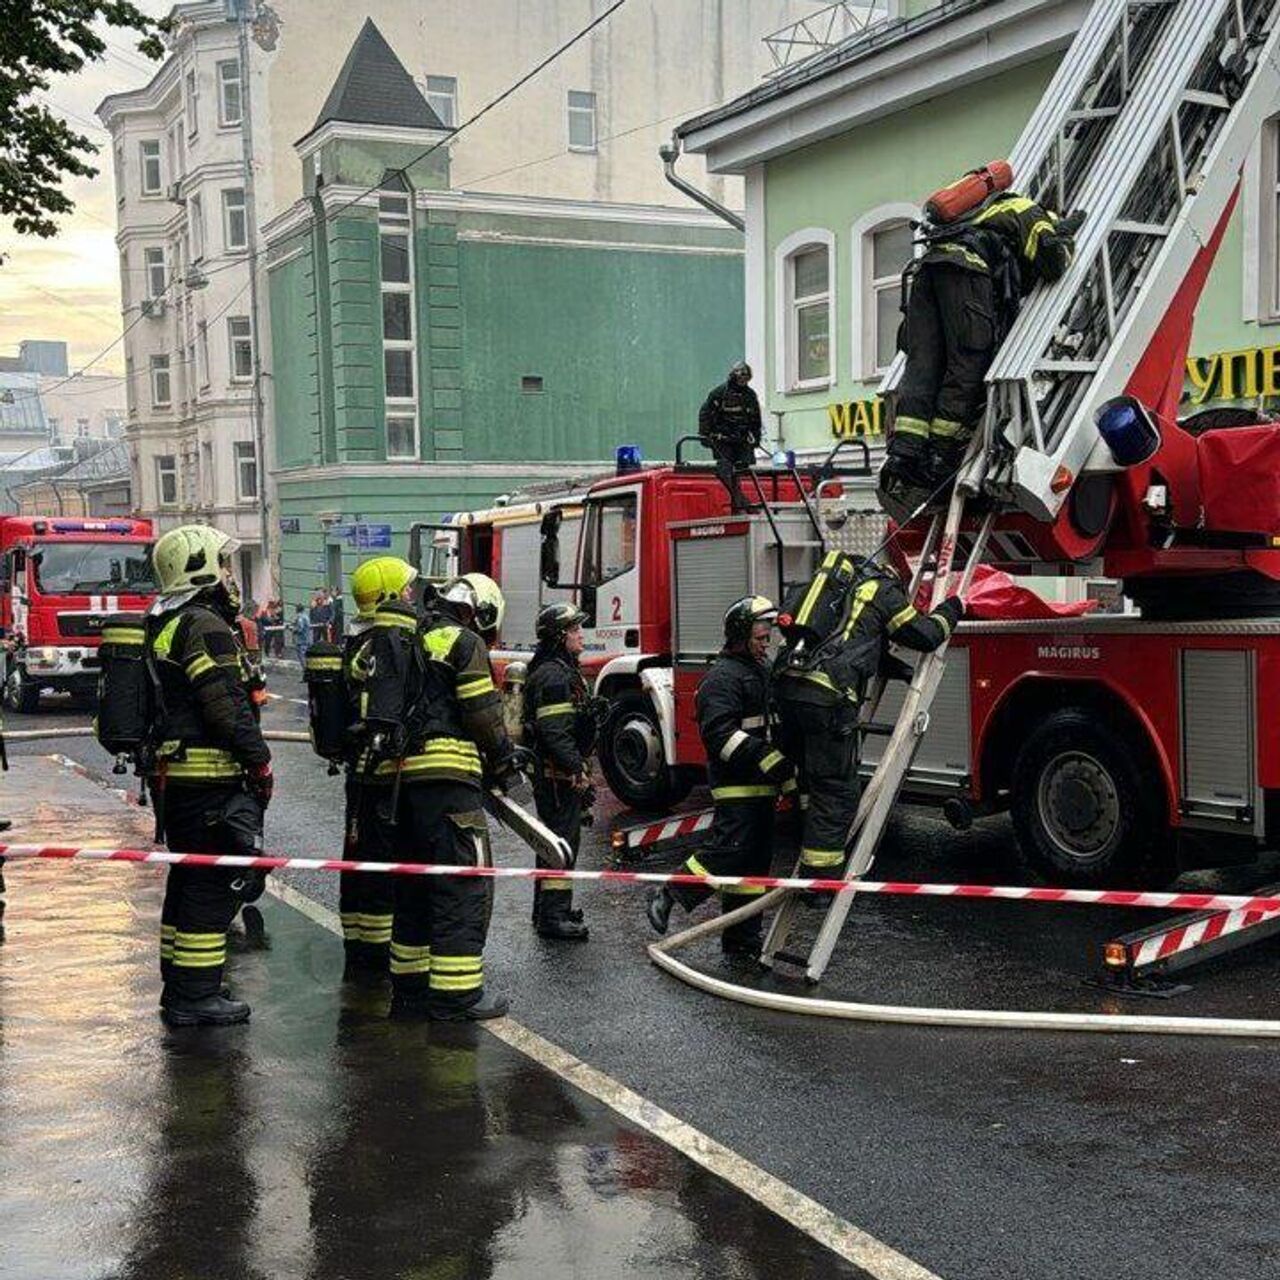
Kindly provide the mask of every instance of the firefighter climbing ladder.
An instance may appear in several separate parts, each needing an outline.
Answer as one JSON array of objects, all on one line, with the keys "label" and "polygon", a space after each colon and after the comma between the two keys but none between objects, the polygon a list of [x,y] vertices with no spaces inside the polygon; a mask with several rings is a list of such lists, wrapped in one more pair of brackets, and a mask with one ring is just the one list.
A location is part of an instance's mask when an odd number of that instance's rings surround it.
[{"label": "firefighter climbing ladder", "polygon": [[[1024,190],[1057,206],[1088,211],[1072,265],[1062,279],[1031,296],[989,370],[988,411],[960,472],[945,518],[933,517],[913,587],[932,572],[929,600],[935,604],[947,593],[967,499],[981,488],[998,501],[988,506],[957,586],[963,593],[982,554],[999,506],[1007,502],[1043,519],[1053,519],[1098,440],[1093,414],[1106,399],[1121,392],[1152,339],[1199,251],[1208,244],[1236,189],[1243,160],[1279,91],[1280,0],[1097,0],[1013,152],[1014,174],[1033,174]],[[849,889],[835,895],[807,958],[783,950],[798,913],[794,894],[783,896],[762,951],[762,962],[798,964],[815,983],[824,973],[862,876],[868,871],[894,801],[928,724],[929,710],[944,671],[945,646],[919,661],[892,735],[864,794],[850,836]],[[878,686],[868,704],[872,715],[883,686]]]}]

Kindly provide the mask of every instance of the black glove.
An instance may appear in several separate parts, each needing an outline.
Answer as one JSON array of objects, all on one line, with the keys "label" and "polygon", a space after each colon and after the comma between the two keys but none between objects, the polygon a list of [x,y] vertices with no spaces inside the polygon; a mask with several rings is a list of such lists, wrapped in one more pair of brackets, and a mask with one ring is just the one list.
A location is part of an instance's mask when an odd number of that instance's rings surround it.
[{"label": "black glove", "polygon": [[513,746],[510,751],[499,760],[495,761],[492,768],[492,783],[505,795],[511,796],[514,790],[519,789],[527,791],[527,782],[525,774],[533,768],[536,758],[528,748]]},{"label": "black glove", "polygon": [[1070,213],[1059,219],[1054,229],[1053,234],[1061,238],[1071,238],[1075,236],[1083,225],[1087,218],[1087,213],[1081,209]]},{"label": "black glove", "polygon": [[963,600],[958,596],[951,596],[946,599],[933,612],[943,615],[952,629],[964,618],[966,610]]},{"label": "black glove", "polygon": [[245,784],[249,793],[264,811],[268,808],[274,792],[274,779],[271,764],[267,762],[250,768],[246,773]]}]

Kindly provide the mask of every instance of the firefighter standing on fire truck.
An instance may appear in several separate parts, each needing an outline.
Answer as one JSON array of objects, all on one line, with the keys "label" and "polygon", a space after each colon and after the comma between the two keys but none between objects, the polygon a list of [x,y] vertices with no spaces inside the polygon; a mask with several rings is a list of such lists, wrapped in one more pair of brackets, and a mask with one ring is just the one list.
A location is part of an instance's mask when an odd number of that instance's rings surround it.
[{"label": "firefighter standing on fire truck", "polygon": [[699,439],[713,452],[716,474],[729,494],[732,512],[751,510],[751,505],[741,490],[738,478],[750,468],[762,437],[762,421],[758,398],[750,385],[752,370],[745,361],[739,361],[731,369],[726,381],[709,392],[699,411],[698,424]]},{"label": "firefighter standing on fire truck", "polygon": [[[402,558],[381,555],[362,562],[350,574],[350,589],[358,611],[340,657],[350,707],[348,724],[358,726],[364,721],[362,691],[376,668],[377,628],[391,627],[414,631],[417,623],[410,597],[417,570]],[[344,979],[357,982],[378,980],[388,973],[396,886],[391,876],[378,873],[343,872],[340,881],[340,912],[345,954]],[[392,861],[394,832],[389,809],[389,778],[377,772],[365,735],[354,736],[346,763],[346,858],[363,861]],[[314,652],[307,656],[307,665],[334,659]]]},{"label": "firefighter standing on fire truck", "polygon": [[[399,861],[465,865],[489,865],[489,835],[482,806],[482,787],[487,780],[505,790],[519,783],[518,754],[508,736],[484,637],[497,633],[506,606],[499,586],[485,574],[468,573],[445,585],[435,599],[432,613],[420,632],[423,679],[404,715],[408,736],[407,754],[393,764],[405,787],[396,816],[396,854]],[[482,956],[491,912],[492,886],[485,878],[397,876],[390,964],[393,988],[392,1016],[459,1021],[500,1017],[507,1011],[507,1000],[485,990]]]},{"label": "firefighter standing on fire truck", "polygon": [[[731,605],[724,618],[724,648],[698,687],[696,701],[699,729],[706,752],[714,809],[713,823],[707,843],[685,863],[685,870],[696,875],[768,875],[772,863],[775,803],[779,793],[795,790],[795,767],[769,740],[767,649],[777,610],[765,597],[745,597]],[[666,933],[674,904],[691,911],[715,891],[704,886],[674,885],[657,889],[648,902],[648,920],[657,932]],[[753,957],[760,953],[762,921],[758,915],[724,930],[721,941],[725,954]],[[740,906],[763,889],[739,888],[722,890],[722,909],[727,912]]]},{"label": "firefighter standing on fire truck", "polygon": [[[262,819],[273,789],[270,754],[258,724],[248,687],[251,679],[234,625],[241,600],[229,567],[236,543],[223,532],[201,524],[172,529],[155,543],[153,559],[160,591],[147,620],[147,658],[158,684],[158,722],[149,779],[166,845],[177,852],[261,853]],[[261,889],[261,879],[234,868],[172,866],[169,872],[161,920],[162,1013],[170,1025],[223,1025],[247,1021],[250,1006],[222,993],[227,929],[241,903]]]},{"label": "firefighter standing on fire truck", "polygon": [[[533,793],[539,818],[568,842],[576,858],[585,811],[589,816],[593,793],[589,764],[597,733],[586,685],[577,663],[584,644],[582,624],[587,615],[571,603],[555,603],[542,608],[536,620],[537,648],[531,660],[524,691],[524,745],[532,749],[537,759]],[[544,938],[586,942],[589,930],[572,904],[572,880],[546,877],[535,883],[533,918],[537,933]]]},{"label": "firefighter standing on fire truck", "polygon": [[882,671],[906,675],[889,651],[890,642],[921,652],[931,652],[948,640],[965,610],[959,597],[950,597],[928,615],[917,613],[895,572],[870,561],[860,562],[840,552],[829,552],[811,582],[794,596],[780,621],[785,640],[774,666],[774,691],[780,718],[780,743],[798,765],[802,814],[801,874],[816,878],[841,878],[846,858],[846,843],[860,800],[858,719],[861,703],[870,680]]}]

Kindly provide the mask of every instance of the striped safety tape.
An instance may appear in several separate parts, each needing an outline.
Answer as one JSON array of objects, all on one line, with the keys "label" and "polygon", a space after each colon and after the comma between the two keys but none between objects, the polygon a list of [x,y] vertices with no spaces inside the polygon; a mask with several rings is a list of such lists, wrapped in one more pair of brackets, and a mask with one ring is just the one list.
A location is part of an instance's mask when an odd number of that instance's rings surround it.
[{"label": "striped safety tape", "polygon": [[714,815],[714,809],[707,810],[657,822],[623,829],[614,834],[612,845],[629,849],[646,848],[659,843],[696,834],[710,828]]},{"label": "striped safety tape", "polygon": [[875,895],[944,897],[1179,910],[1251,910],[1280,911],[1280,896],[1254,896],[1219,894],[900,882],[852,881],[814,878],[714,875],[609,870],[593,871],[514,867],[482,867],[341,860],[268,855],[258,857],[128,849],[106,849],[0,843],[0,858],[13,859],[78,860],[203,866],[244,867],[265,870],[359,871],[390,874],[528,880],[555,878],[591,882],[698,885],[714,888],[751,888],[832,891],[848,889]]}]

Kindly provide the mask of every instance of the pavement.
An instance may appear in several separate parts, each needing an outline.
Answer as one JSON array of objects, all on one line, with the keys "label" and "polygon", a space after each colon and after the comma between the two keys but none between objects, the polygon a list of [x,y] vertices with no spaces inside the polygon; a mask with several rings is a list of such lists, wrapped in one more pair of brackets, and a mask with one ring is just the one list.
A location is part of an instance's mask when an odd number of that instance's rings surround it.
[{"label": "pavement", "polygon": [[[641,891],[617,885],[590,886],[578,896],[594,932],[589,945],[568,948],[540,941],[528,927],[528,885],[501,884],[485,968],[513,1001],[511,1025],[640,1098],[633,1113],[639,1134],[669,1132],[644,1120],[659,1109],[700,1135],[748,1164],[755,1174],[724,1179],[749,1198],[766,1183],[823,1207],[848,1229],[844,1240],[878,1243],[893,1253],[818,1251],[812,1221],[780,1200],[765,1200],[797,1233],[759,1274],[837,1275],[860,1256],[868,1274],[1054,1280],[1121,1271],[1131,1280],[1280,1274],[1280,1227],[1273,1209],[1275,1172],[1274,1043],[1260,1041],[994,1032],[830,1023],[727,1004],[678,984],[646,963]],[[884,899],[859,902],[822,991],[832,996],[929,1005],[1107,1011],[1117,1000],[1083,985],[1105,937],[1153,918],[1150,914],[1016,904]],[[284,1164],[295,1132],[283,1119],[330,1091],[342,998],[336,983],[336,944],[310,921],[279,924],[272,908],[272,952],[238,957],[246,983],[257,965],[287,992],[279,1018],[246,986],[256,1010],[237,1059],[256,1097],[279,1068],[264,1071],[257,1054],[284,1055],[282,1035],[295,1004],[330,1037],[304,1035],[296,1052],[321,1057],[264,1114],[282,1118],[280,1152],[260,1138],[253,1159]],[[990,820],[961,836],[924,811],[909,811],[890,831],[877,869],[892,877],[1006,882],[1019,873],[1007,822]],[[334,855],[340,839],[340,789],[305,747],[279,746],[277,796],[268,819],[268,846],[280,852]],[[1178,1001],[1123,1006],[1135,1012],[1275,1017],[1277,941],[1210,965]],[[143,1064],[167,1052],[170,1038],[153,1019],[148,989],[131,1025],[129,1051]],[[319,874],[282,877],[318,917],[334,906],[336,883]],[[302,727],[301,687],[281,676],[268,715],[275,727]],[[59,750],[104,773],[109,762],[91,741],[15,746],[14,757]],[[316,1216],[280,1189],[263,1197],[315,1246]],[[583,846],[582,866],[605,865],[610,824],[626,816],[602,804],[601,822]],[[330,983],[283,957],[295,929],[310,940],[302,952],[328,957]],[[1192,878],[1197,888],[1243,889],[1260,875],[1244,871]],[[84,715],[52,708],[38,717],[10,717],[10,728],[83,721]],[[366,1272],[349,1258],[349,1275],[405,1275],[391,1256]],[[642,1265],[636,1252],[621,1263],[583,1262],[583,1276]],[[148,950],[154,917],[140,911],[128,924]],[[11,921],[18,919],[19,884],[32,870],[10,868]],[[498,861],[528,862],[525,852],[499,834]],[[719,1274],[764,1256],[753,1238]],[[0,1239],[13,1240],[13,1205],[0,1202]],[[693,954],[711,972],[726,971],[713,946]],[[288,1260],[266,1275],[325,1274]],[[103,867],[94,876],[147,876],[139,869]],[[548,1256],[525,1262],[524,1275],[544,1275]],[[374,1009],[363,1033],[389,1035]],[[102,1271],[38,1271],[34,1275],[133,1274]],[[697,1257],[672,1267],[699,1275]],[[9,972],[13,923],[0,968]],[[658,1144],[672,1161],[680,1142]],[[723,1245],[739,1237],[711,1229]],[[70,868],[38,869],[56,879]]]}]

